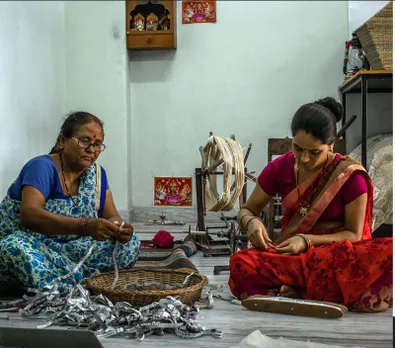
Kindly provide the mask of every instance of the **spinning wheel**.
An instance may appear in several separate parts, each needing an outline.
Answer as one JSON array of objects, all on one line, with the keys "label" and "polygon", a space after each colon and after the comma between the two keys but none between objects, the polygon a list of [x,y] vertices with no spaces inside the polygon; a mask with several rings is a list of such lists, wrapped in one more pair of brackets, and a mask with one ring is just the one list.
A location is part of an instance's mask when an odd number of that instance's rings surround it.
[{"label": "spinning wheel", "polygon": [[[211,131],[206,145],[199,148],[201,156],[201,167],[195,169],[197,208],[198,219],[194,238],[199,248],[206,256],[217,255],[231,254],[239,248],[247,245],[247,236],[241,232],[236,224],[237,218],[237,210],[234,216],[222,216],[221,220],[225,221],[225,226],[205,226],[205,218],[206,211],[217,212],[223,212],[232,210],[238,199],[240,208],[246,200],[247,192],[247,178],[255,182],[256,178],[252,174],[247,172],[245,165],[252,147],[250,143],[243,159],[243,148],[236,140],[234,135],[227,137],[217,137]],[[217,176],[222,174],[223,178],[222,192],[218,194]],[[219,239],[209,237],[215,233]],[[228,266],[217,266],[221,269]],[[221,231],[216,233],[209,230]]]},{"label": "spinning wheel", "polygon": [[236,252],[237,250],[242,249],[246,249],[248,246],[248,238],[247,233],[243,232],[240,227],[236,229],[234,226],[234,229],[231,229],[229,235],[229,241],[231,252],[232,254]]},{"label": "spinning wheel", "polygon": [[[236,140],[233,134],[229,138],[215,137],[211,131],[206,145],[199,148],[202,162],[201,167],[195,169],[196,179],[197,212],[198,218],[196,230],[205,230],[204,217],[207,211],[230,211],[234,206],[238,198],[240,208],[246,200],[247,192],[247,178],[256,182],[256,178],[252,174],[247,172],[245,166],[253,144],[249,144],[247,151],[243,160],[243,150],[240,144]],[[220,195],[217,190],[217,175],[223,175],[223,191]],[[224,167],[219,170],[217,168],[221,165]],[[232,177],[234,174],[234,179],[232,184]]]},{"label": "spinning wheel", "polygon": [[[203,184],[203,188],[205,203],[205,208],[210,211],[227,211],[231,210],[242,193],[245,182],[244,164],[243,155],[243,150],[240,144],[236,141],[234,137],[218,137],[211,134],[206,146],[200,148],[202,160]],[[223,191],[220,195],[217,190],[217,174],[223,174]],[[221,165],[223,166],[223,172],[214,172],[216,168]],[[232,175],[234,175],[234,181],[232,184]]]}]

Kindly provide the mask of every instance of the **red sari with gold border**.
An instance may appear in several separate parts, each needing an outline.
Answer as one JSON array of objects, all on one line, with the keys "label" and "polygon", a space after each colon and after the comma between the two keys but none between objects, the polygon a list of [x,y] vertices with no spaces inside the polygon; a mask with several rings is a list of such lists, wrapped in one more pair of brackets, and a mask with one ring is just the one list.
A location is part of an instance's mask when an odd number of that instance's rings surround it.
[{"label": "red sari with gold border", "polygon": [[[392,238],[371,238],[372,221],[373,187],[366,171],[359,163],[345,156],[338,156],[319,173],[315,174],[299,186],[300,195],[299,199],[295,188],[282,201],[284,216],[282,223],[282,230],[276,244],[299,233],[312,234],[330,234],[343,230],[342,221],[334,221],[324,229],[320,228],[319,219],[336,194],[356,170],[363,174],[368,187],[368,200],[361,240],[353,243],[347,240],[311,248],[305,253],[296,256],[277,253],[274,249],[263,251],[252,248],[236,252],[230,259],[230,274],[229,285],[232,293],[241,300],[253,295],[278,295],[281,285],[288,285],[298,290],[303,298],[312,300],[327,301],[346,305],[350,310],[357,311],[374,312],[386,310],[392,300],[392,283],[393,253]],[[299,212],[301,206],[309,207],[307,215],[302,216]]]}]

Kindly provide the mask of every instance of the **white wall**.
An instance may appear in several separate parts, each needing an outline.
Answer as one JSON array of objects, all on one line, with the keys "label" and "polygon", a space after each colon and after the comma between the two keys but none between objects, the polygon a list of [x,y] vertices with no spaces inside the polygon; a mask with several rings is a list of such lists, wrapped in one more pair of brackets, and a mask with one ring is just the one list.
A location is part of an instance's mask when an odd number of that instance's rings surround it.
[{"label": "white wall", "polygon": [[[199,145],[205,145],[210,130],[221,137],[235,133],[240,142],[245,145],[252,141],[253,146],[247,168],[260,172],[267,162],[267,139],[271,137],[283,137],[289,133],[290,120],[298,107],[317,98],[337,95],[337,86],[343,81],[342,62],[344,54],[344,43],[348,35],[348,5],[346,1],[325,2],[321,1],[291,2],[272,1],[217,1],[217,24],[182,25],[178,15],[178,47],[176,51],[156,52],[131,52],[130,74],[131,112],[131,157],[133,172],[131,192],[133,208],[153,206],[153,183],[152,174],[161,175],[189,176],[200,164]],[[180,1],[178,7],[180,15]]]},{"label": "white wall", "polygon": [[[105,121],[107,149],[99,159],[107,170],[117,206],[123,215],[131,207],[148,207],[152,205],[153,175],[191,175],[195,167],[200,165],[199,146],[205,143],[210,129],[219,135],[228,135],[234,132],[242,144],[253,143],[253,148],[248,165],[249,169],[259,172],[266,163],[267,138],[287,135],[291,116],[301,104],[326,95],[337,96],[337,86],[343,81],[342,66],[344,42],[348,37],[348,15],[350,22],[349,31],[361,24],[383,6],[385,2],[331,2],[299,2],[217,1],[217,24],[181,25],[180,5],[178,1],[178,47],[177,51],[145,52],[130,51],[130,63],[125,47],[124,1],[42,2],[20,2],[2,1],[0,5],[0,116],[3,127],[0,127],[0,195],[4,193],[25,162],[33,156],[47,152],[54,142],[63,115],[71,110],[84,109],[95,113]],[[392,104],[387,103],[378,110],[392,113]],[[241,23],[239,18],[249,18]]]},{"label": "white wall", "polygon": [[64,101],[65,76],[64,65],[65,54],[64,49],[64,12],[63,2],[54,2],[0,1],[0,156],[1,160],[0,169],[0,197],[4,196],[9,186],[16,178],[25,162],[34,156],[49,152],[55,141],[61,122],[61,118],[65,112]]},{"label": "white wall", "polygon": [[128,146],[127,142],[128,122],[127,110],[129,106],[128,83],[128,61],[125,40],[125,1],[65,1],[66,43],[66,89],[66,107],[67,111],[80,110],[85,110],[95,114],[105,122],[105,141],[107,148],[100,157],[99,161],[106,169],[116,205],[121,215],[126,217],[128,206],[128,178],[131,174],[128,170]]}]

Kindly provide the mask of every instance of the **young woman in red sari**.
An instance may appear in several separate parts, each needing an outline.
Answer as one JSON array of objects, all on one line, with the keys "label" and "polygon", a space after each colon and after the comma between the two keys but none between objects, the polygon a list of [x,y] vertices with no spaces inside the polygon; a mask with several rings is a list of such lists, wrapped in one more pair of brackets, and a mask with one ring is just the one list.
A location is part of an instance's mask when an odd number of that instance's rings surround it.
[{"label": "young woman in red sari", "polygon": [[[366,171],[359,163],[346,156],[332,152],[336,134],[336,123],[342,118],[343,108],[332,97],[301,106],[293,118],[291,128],[293,139],[293,151],[272,160],[259,176],[257,185],[239,215],[239,224],[247,231],[252,247],[235,253],[230,260],[230,288],[233,294],[241,300],[254,295],[288,296],[343,304],[353,311],[376,312],[386,310],[392,300],[392,279],[393,253],[392,238],[382,238],[372,239],[372,215],[373,187]],[[264,225],[258,216],[276,192],[283,196],[282,206],[284,214],[281,233],[274,243],[270,240]]]}]

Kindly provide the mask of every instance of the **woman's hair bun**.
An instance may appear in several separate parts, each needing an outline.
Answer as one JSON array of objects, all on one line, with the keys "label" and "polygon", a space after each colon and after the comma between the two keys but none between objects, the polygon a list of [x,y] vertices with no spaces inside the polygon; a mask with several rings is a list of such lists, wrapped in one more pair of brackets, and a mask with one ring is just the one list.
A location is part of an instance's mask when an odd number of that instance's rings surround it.
[{"label": "woman's hair bun", "polygon": [[343,109],[342,105],[333,98],[329,97],[327,97],[316,101],[315,104],[318,104],[323,106],[331,111],[334,116],[336,120],[336,122],[338,122],[342,119],[343,115]]}]

